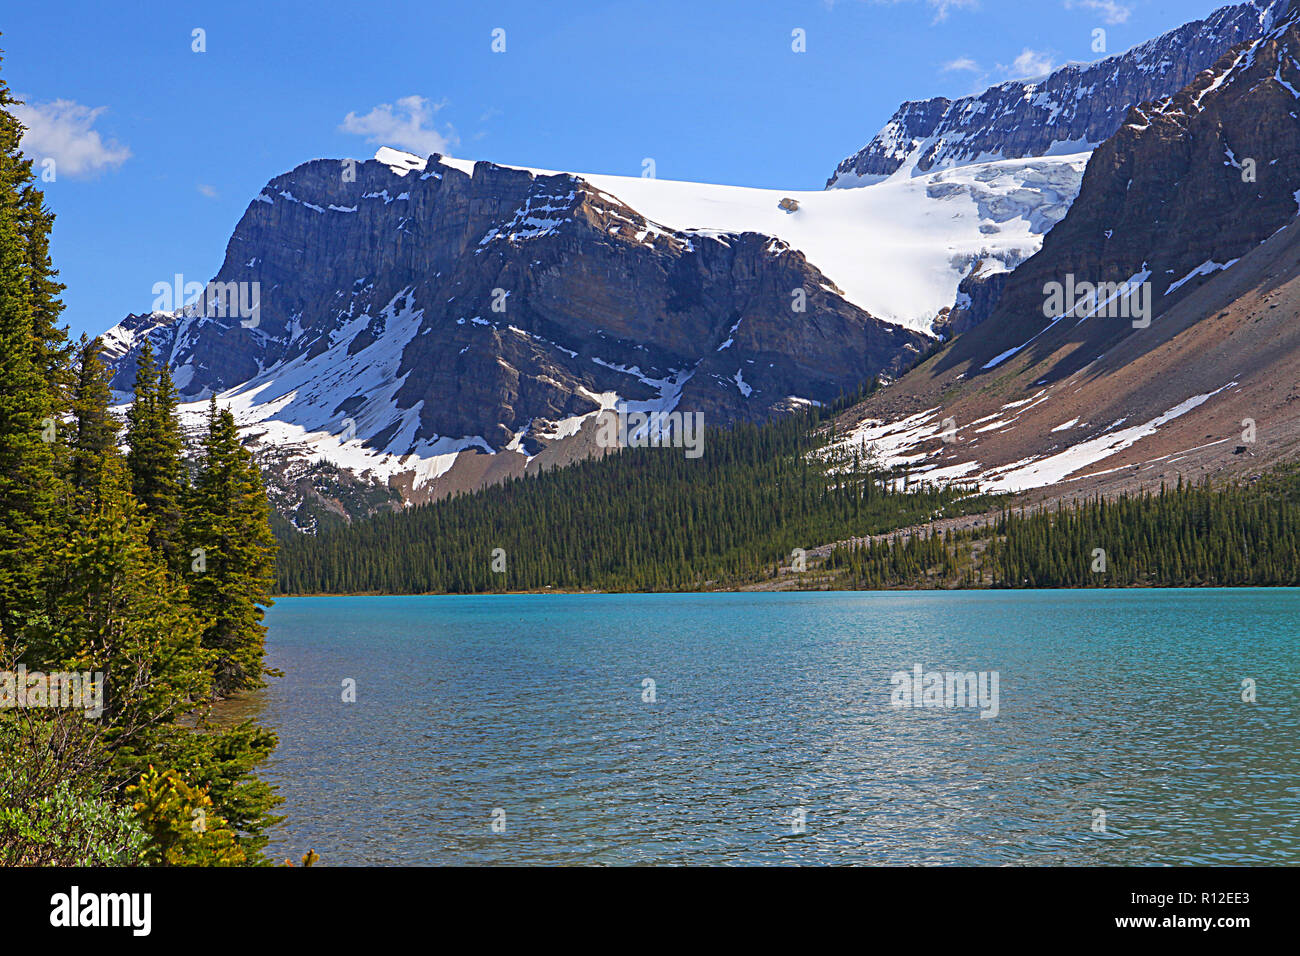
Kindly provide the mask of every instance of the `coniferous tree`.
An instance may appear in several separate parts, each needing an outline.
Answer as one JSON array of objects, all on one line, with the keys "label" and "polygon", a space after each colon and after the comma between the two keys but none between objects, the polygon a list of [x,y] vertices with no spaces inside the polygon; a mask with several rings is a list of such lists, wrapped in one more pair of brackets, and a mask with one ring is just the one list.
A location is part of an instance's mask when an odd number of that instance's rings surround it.
[{"label": "coniferous tree", "polygon": [[239,439],[233,416],[228,410],[218,410],[214,397],[210,403],[208,427],[194,484],[187,501],[185,535],[192,559],[188,576],[194,607],[211,622],[204,634],[204,646],[217,652],[214,688],[218,694],[263,686],[265,628],[262,621],[274,581],[275,542],[269,531],[269,506],[256,464]]},{"label": "coniferous tree", "polygon": [[68,543],[54,554],[54,565],[60,570],[55,633],[48,658],[73,670],[103,671],[106,681],[106,718],[118,746],[139,754],[151,751],[150,736],[160,724],[180,716],[207,697],[210,684],[207,654],[200,649],[203,621],[189,606],[186,591],[148,541],[149,521],[129,490],[129,477],[115,448],[101,459],[93,503],[87,513],[77,519]]},{"label": "coniferous tree", "polygon": [[65,404],[66,391],[70,384],[70,363],[73,349],[64,329],[57,324],[64,306],[59,297],[65,287],[56,280],[57,272],[53,267],[49,252],[49,236],[52,228],[53,214],[44,204],[43,194],[30,180],[22,191],[18,202],[19,225],[25,246],[26,277],[32,308],[36,364],[55,400],[61,405]]},{"label": "coniferous tree", "polygon": [[6,107],[16,102],[0,79],[0,641],[9,644],[19,639],[23,630],[38,616],[43,599],[38,590],[56,502],[56,443],[59,439],[56,397],[43,371],[37,331],[38,314],[46,305],[33,299],[33,280],[38,270],[29,259],[31,229],[22,197],[32,181],[31,163],[18,152],[22,128]]},{"label": "coniferous tree", "polygon": [[[185,585],[150,544],[150,520],[129,491],[130,478],[118,449],[110,443],[95,462],[101,473],[89,483],[94,490],[92,504],[74,524],[68,545],[56,553],[52,564],[59,572],[54,620],[61,623],[43,649],[43,658],[67,667],[103,671],[107,681],[104,742],[110,751],[104,765],[105,783],[118,791],[158,766],[181,768],[187,785],[204,788],[220,815],[237,827],[240,852],[255,863],[267,841],[266,830],[279,820],[270,811],[280,801],[268,785],[252,776],[255,769],[275,747],[275,735],[251,722],[217,732],[207,728],[195,733],[176,721],[187,713],[193,718],[212,692],[218,654],[201,646],[207,621],[196,612]],[[101,423],[107,416],[108,389],[88,388],[79,419]],[[201,853],[189,862],[210,862]]]},{"label": "coniferous tree", "polygon": [[155,365],[153,348],[146,338],[138,357],[134,402],[127,414],[128,463],[132,479],[132,491],[151,521],[150,544],[162,554],[172,568],[180,570],[185,562],[180,543],[184,468],[182,458],[183,443],[176,415],[176,396],[167,364]]},{"label": "coniferous tree", "polygon": [[116,451],[116,440],[121,424],[109,410],[110,389],[106,370],[101,361],[102,341],[97,337],[92,339],[83,334],[76,353],[75,375],[72,386],[70,400],[72,419],[70,430],[69,479],[72,494],[82,505],[95,499],[105,459]]},{"label": "coniferous tree", "polygon": [[[0,670],[25,662],[31,670],[103,673],[103,713],[94,721],[61,709],[0,708],[0,863],[130,863],[157,858],[163,800],[148,819],[133,810],[124,790],[155,767],[177,793],[189,793],[231,826],[222,856],[170,847],[168,862],[260,862],[277,796],[252,773],[275,746],[275,735],[251,722],[218,731],[205,725],[203,709],[215,682],[217,653],[202,646],[211,621],[247,621],[250,597],[265,587],[271,558],[255,548],[269,536],[265,497],[252,461],[237,447],[235,484],[243,493],[222,504],[223,533],[240,528],[229,551],[240,561],[251,555],[253,572],[210,598],[200,614],[178,570],[184,463],[169,369],[155,370],[151,354],[142,363],[142,400],[133,410],[130,466],[115,445],[119,427],[108,409],[110,391],[99,357],[100,343],[83,338],[74,360],[58,320],[62,308],[49,253],[50,214],[18,149],[22,129],[8,108],[14,101],[0,80]],[[240,631],[239,659],[261,676],[261,617]]]}]

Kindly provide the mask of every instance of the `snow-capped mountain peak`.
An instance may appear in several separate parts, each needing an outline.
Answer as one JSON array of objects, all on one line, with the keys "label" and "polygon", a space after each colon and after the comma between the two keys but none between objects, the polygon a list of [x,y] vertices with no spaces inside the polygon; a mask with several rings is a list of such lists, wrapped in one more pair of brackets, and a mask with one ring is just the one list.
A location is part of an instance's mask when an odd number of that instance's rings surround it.
[{"label": "snow-capped mountain peak", "polygon": [[905,103],[863,149],[839,163],[826,188],[848,188],[874,184],[896,175],[919,175],[938,169],[1005,158],[1049,156],[1090,151],[1117,131],[1132,105],[1170,95],[1188,84],[1234,45],[1259,38],[1270,28],[1290,0],[1254,0],[1221,8],[1204,19],[1187,24],[1132,49],[1091,64],[1070,63],[1041,78],[1011,80],[992,87],[982,93],[953,100],[941,97]]}]

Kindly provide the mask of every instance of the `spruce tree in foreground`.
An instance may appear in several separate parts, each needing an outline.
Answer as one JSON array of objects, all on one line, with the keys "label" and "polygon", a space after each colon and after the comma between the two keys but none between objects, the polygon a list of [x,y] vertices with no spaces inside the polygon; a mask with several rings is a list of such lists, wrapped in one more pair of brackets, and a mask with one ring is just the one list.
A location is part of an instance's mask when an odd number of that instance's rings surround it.
[{"label": "spruce tree in foreground", "polygon": [[26,282],[31,303],[36,366],[54,400],[62,407],[71,380],[70,371],[73,348],[58,321],[63,311],[63,304],[59,297],[65,287],[56,280],[57,272],[53,267],[49,253],[49,237],[54,217],[52,212],[45,206],[43,194],[30,178],[22,188],[18,200],[18,224],[25,248]]},{"label": "spruce tree in foreground", "polygon": [[263,686],[265,626],[262,621],[274,581],[275,543],[269,528],[269,507],[256,463],[240,441],[232,413],[218,409],[214,397],[210,404],[208,426],[192,491],[187,498],[185,538],[192,559],[188,576],[193,606],[211,622],[204,635],[203,646],[216,652],[214,691],[220,695]]},{"label": "spruce tree in foreground", "polygon": [[[204,714],[212,696],[217,655],[201,646],[208,621],[197,612],[182,575],[170,569],[162,553],[150,545],[151,521],[130,491],[131,478],[115,443],[89,442],[74,449],[73,458],[95,473],[88,483],[87,506],[68,528],[68,543],[52,556],[55,632],[42,647],[42,658],[64,667],[105,672],[109,688],[98,747],[104,751],[88,764],[98,769],[108,793],[132,797],[128,787],[159,768],[175,768],[164,775],[205,793],[215,809],[212,835],[194,837],[190,863],[216,862],[210,849],[220,830],[215,821],[226,819],[236,828],[239,851],[224,861],[260,862],[267,830],[279,820],[270,813],[280,798],[252,773],[276,746],[275,734],[251,722],[218,731],[204,725]],[[107,388],[77,386],[73,394],[84,399],[75,414],[76,435],[95,433],[97,423],[112,430]],[[96,355],[83,345],[87,367],[78,368],[77,383],[106,381]],[[166,830],[156,806],[141,820],[152,839]],[[155,847],[149,847],[145,858],[162,863]],[[186,815],[173,824],[188,828],[193,821]],[[177,852],[168,852],[166,862],[177,862]]]},{"label": "spruce tree in foreground", "polygon": [[[0,670],[101,672],[103,712],[94,718],[63,707],[0,707],[0,865],[130,865],[144,860],[171,863],[261,863],[277,797],[253,772],[275,747],[275,734],[251,722],[218,730],[207,722],[218,654],[202,645],[214,621],[246,622],[270,558],[256,547],[268,539],[265,498],[251,461],[238,454],[229,487],[241,492],[222,504],[221,520],[207,523],[230,538],[229,552],[252,557],[252,576],[231,579],[199,608],[187,588],[188,554],[180,538],[184,467],[170,371],[155,368],[151,354],[143,363],[142,400],[132,412],[130,463],[117,448],[118,424],[109,411],[110,392],[97,341],[83,338],[74,358],[58,321],[62,307],[48,251],[52,217],[18,148],[23,129],[6,107],[14,102],[0,80]],[[251,626],[233,628],[241,668],[261,678],[260,611]],[[192,810],[210,808],[213,829],[195,832]]]},{"label": "spruce tree in foreground", "polygon": [[15,101],[0,80],[0,650],[18,641],[23,630],[39,616],[43,600],[38,588],[56,500],[55,444],[59,439],[56,399],[41,366],[43,343],[37,333],[37,317],[54,307],[33,297],[33,283],[40,266],[30,260],[30,203],[22,197],[32,182],[31,163],[18,152],[23,128],[6,108]]},{"label": "spruce tree in foreground", "polygon": [[132,478],[132,491],[151,520],[150,544],[163,554],[170,566],[179,570],[183,563],[180,538],[184,468],[182,460],[183,443],[176,415],[176,396],[167,364],[156,365],[151,345],[146,338],[139,354],[135,387],[135,399],[127,415],[128,463]]},{"label": "spruce tree in foreground", "polygon": [[87,503],[96,499],[104,459],[116,449],[117,435],[122,425],[109,410],[110,390],[107,373],[100,359],[103,344],[98,337],[92,339],[83,334],[76,352],[75,376],[72,386],[70,403],[72,415],[70,433],[69,477],[70,491],[78,503],[78,510],[84,510]]}]

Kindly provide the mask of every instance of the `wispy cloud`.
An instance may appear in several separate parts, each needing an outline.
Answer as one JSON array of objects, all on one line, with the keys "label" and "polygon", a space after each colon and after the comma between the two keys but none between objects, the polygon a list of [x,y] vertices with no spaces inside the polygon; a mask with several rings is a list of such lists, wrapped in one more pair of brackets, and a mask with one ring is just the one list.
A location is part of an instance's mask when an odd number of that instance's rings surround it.
[{"label": "wispy cloud", "polygon": [[1132,6],[1113,0],[1064,0],[1065,9],[1074,9],[1079,8],[1088,10],[1100,15],[1107,25],[1116,25],[1126,23],[1132,12]]},{"label": "wispy cloud", "polygon": [[1025,47],[1020,54],[1016,57],[1010,66],[999,64],[997,69],[1011,79],[1019,79],[1039,76],[1050,73],[1055,69],[1056,63],[1051,55],[1043,51],[1036,51]]},{"label": "wispy cloud", "polygon": [[12,113],[27,128],[21,139],[20,147],[25,156],[38,162],[47,158],[54,159],[56,173],[74,178],[92,178],[105,170],[119,168],[132,154],[130,149],[110,138],[106,141],[93,127],[98,118],[108,107],[89,107],[71,100],[57,99],[50,102],[15,104],[10,107]]},{"label": "wispy cloud", "polygon": [[209,184],[199,183],[196,187],[199,193],[208,198],[215,199],[219,197],[218,190]]},{"label": "wispy cloud", "polygon": [[947,62],[940,67],[941,73],[968,73],[972,75],[970,92],[977,93],[993,85],[1011,80],[1039,77],[1054,71],[1057,65],[1052,54],[1047,51],[1038,51],[1027,47],[1009,64],[997,63],[987,68],[971,57],[963,56]]},{"label": "wispy cloud", "polygon": [[940,22],[947,19],[951,10],[977,9],[979,0],[927,0],[928,5],[934,10],[934,22]]},{"label": "wispy cloud", "polygon": [[[952,10],[971,10],[978,9],[979,0],[923,0],[933,13],[932,23],[945,22]],[[894,4],[902,2],[916,2],[916,0],[869,0],[877,4]],[[833,9],[837,0],[823,0],[824,6],[828,9]]]},{"label": "wispy cloud", "polygon": [[363,116],[349,111],[340,127],[339,131],[365,136],[369,143],[404,148],[423,157],[437,152],[446,155],[460,140],[450,124],[445,124],[442,132],[433,127],[433,116],[446,105],[444,101],[435,104],[416,94],[398,99],[395,105],[384,103],[376,106]]}]

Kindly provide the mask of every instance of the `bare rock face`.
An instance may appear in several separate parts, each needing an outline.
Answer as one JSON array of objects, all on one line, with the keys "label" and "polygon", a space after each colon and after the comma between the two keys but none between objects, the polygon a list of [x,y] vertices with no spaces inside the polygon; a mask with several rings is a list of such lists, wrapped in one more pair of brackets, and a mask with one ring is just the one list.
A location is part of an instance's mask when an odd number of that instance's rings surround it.
[{"label": "bare rock face", "polygon": [[886,125],[862,150],[842,161],[827,183],[827,188],[866,185],[888,177],[909,163],[921,172],[968,163],[981,156],[999,155],[1005,158],[1041,156],[1051,151],[1089,151],[1118,130],[1131,105],[1169,95],[1189,84],[1199,72],[1213,65],[1228,49],[1241,42],[1257,39],[1271,27],[1289,0],[1256,0],[1222,8],[1203,20],[1194,21],[1131,50],[1091,64],[1069,64],[1040,79],[1009,81],[977,95],[953,100],[938,98],[904,103]]},{"label": "bare rock face", "polygon": [[973,266],[970,272],[959,285],[957,299],[952,309],[936,321],[935,329],[945,340],[966,332],[982,322],[992,314],[1011,273],[999,259],[982,259]]},{"label": "bare rock face", "polygon": [[[926,337],[876,319],[854,305],[798,251],[767,235],[682,232],[664,228],[577,176],[542,174],[480,162],[470,167],[383,151],[385,162],[313,161],[271,181],[240,219],[215,282],[259,289],[256,321],[203,313],[131,315],[105,336],[116,388],[125,400],[134,379],[136,355],[145,338],[172,368],[183,401],[198,402],[220,392],[247,429],[257,424],[267,446],[301,445],[299,458],[325,454],[320,434],[366,459],[358,466],[411,500],[449,467],[446,456],[512,453],[523,463],[576,434],[587,418],[624,401],[637,409],[703,412],[707,426],[760,420],[805,404],[828,402],[877,375],[897,375],[927,343]],[[303,476],[289,468],[285,482],[300,485]],[[518,469],[498,467],[480,471],[500,476]]]}]

